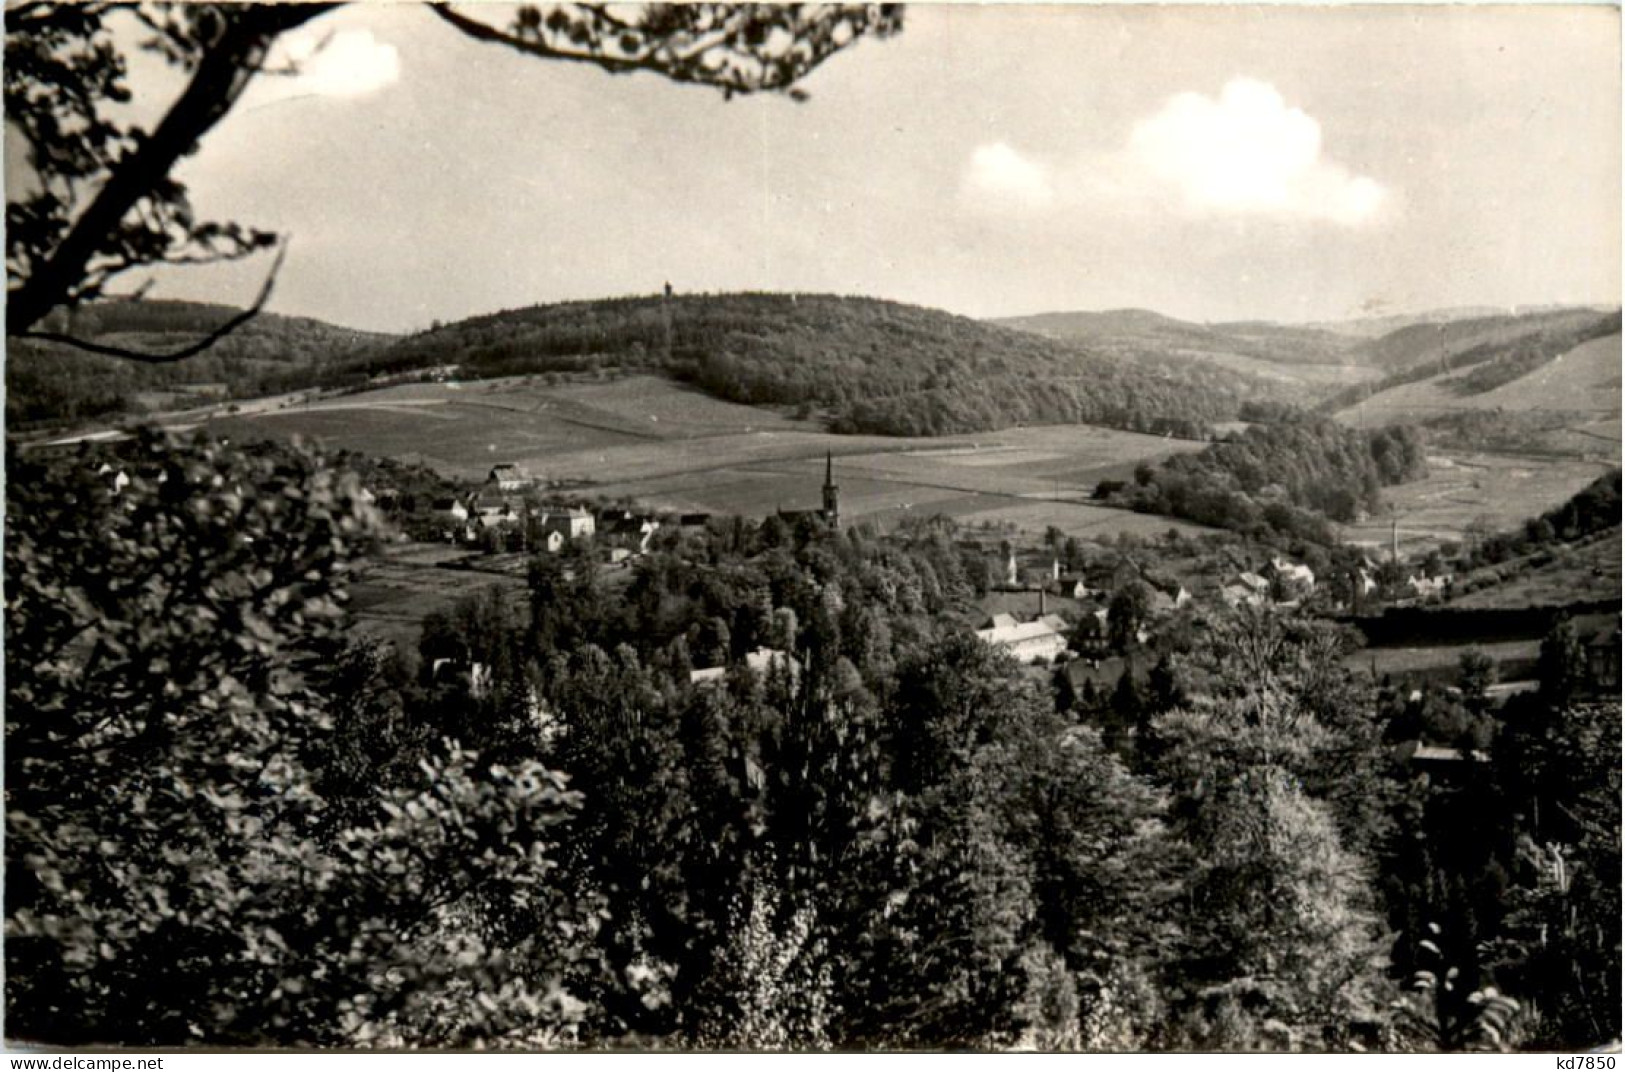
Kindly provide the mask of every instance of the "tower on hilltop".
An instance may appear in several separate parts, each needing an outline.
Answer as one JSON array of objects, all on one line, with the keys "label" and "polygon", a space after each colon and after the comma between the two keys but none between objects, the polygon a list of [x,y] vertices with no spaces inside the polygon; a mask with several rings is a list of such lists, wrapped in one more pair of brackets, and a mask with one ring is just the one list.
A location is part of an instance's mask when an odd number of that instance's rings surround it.
[{"label": "tower on hilltop", "polygon": [[826,451],[826,476],[822,491],[822,514],[825,521],[832,527],[838,527],[839,523],[838,504],[838,488],[833,479],[833,473],[832,452]]}]

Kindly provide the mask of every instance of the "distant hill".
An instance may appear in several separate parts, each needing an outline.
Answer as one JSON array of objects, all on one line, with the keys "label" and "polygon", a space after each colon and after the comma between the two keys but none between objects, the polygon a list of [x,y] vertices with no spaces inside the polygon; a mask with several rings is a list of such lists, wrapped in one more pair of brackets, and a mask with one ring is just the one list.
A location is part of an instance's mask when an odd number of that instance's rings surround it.
[{"label": "distant hill", "polygon": [[900,435],[938,435],[1032,424],[1087,423],[1140,431],[1198,434],[1213,423],[1233,419],[1248,398],[1275,398],[1279,390],[1255,377],[1154,352],[1130,355],[1048,338],[931,309],[878,300],[820,295],[736,294],[630,298],[538,306],[477,317],[405,338],[368,354],[363,364],[370,375],[453,364],[478,377],[621,368],[664,372],[733,402],[783,406],[823,416],[834,431]]},{"label": "distant hill", "polygon": [[1458,365],[1495,356],[1496,349],[1539,332],[1553,333],[1593,323],[1609,311],[1587,307],[1534,307],[1510,310],[1487,307],[1464,307],[1411,314],[1303,324],[1243,321],[1196,324],[1137,308],[1096,312],[1056,312],[1002,319],[994,322],[1062,340],[1084,343],[1102,352],[1131,356],[1149,353],[1199,359],[1269,375],[1269,370],[1237,362],[1267,362],[1281,367],[1280,374],[1313,384],[1336,382],[1336,377],[1311,374],[1311,369],[1343,368],[1345,385],[1381,378],[1422,364],[1454,361]]},{"label": "distant hill", "polygon": [[[307,318],[263,313],[195,357],[171,364],[150,364],[87,353],[64,345],[27,340],[9,340],[6,351],[6,414],[9,429],[23,430],[93,417],[139,412],[185,403],[188,388],[207,384],[211,392],[234,398],[249,397],[300,387],[334,375],[365,350],[388,340],[389,336],[350,329]],[[147,352],[173,352],[199,340],[241,311],[228,306],[178,301],[143,301],[93,304],[76,311],[69,323],[58,313],[48,327],[91,341]]]},{"label": "distant hill", "polygon": [[1191,323],[1146,310],[1126,309],[1097,312],[1056,312],[996,320],[998,324],[1061,339],[1083,342],[1112,353],[1137,353],[1149,350],[1195,356],[1233,355],[1289,365],[1344,364],[1358,341],[1320,327],[1300,327],[1257,321],[1205,324]]},{"label": "distant hill", "polygon": [[1552,336],[1583,329],[1602,320],[1609,313],[1589,308],[1568,308],[1407,325],[1360,344],[1354,352],[1358,360],[1394,373],[1425,365],[1460,366],[1494,358],[1505,349],[1536,336]]},{"label": "distant hill", "polygon": [[1428,310],[1411,313],[1364,317],[1345,320],[1312,322],[1300,326],[1322,329],[1355,338],[1374,339],[1411,327],[1496,318],[1516,318],[1553,312],[1583,310],[1607,312],[1605,307],[1554,305],[1523,305],[1510,307],[1482,306],[1465,306]]},{"label": "distant hill", "polygon": [[1518,311],[1490,306],[1463,306],[1410,313],[1363,317],[1344,320],[1310,322],[1302,326],[1321,329],[1358,339],[1374,339],[1408,327],[1506,315]]},{"label": "distant hill", "polygon": [[1560,330],[1540,331],[1489,347],[1489,354],[1471,352],[1472,362],[1436,372],[1433,364],[1416,366],[1383,382],[1389,385],[1364,399],[1347,397],[1336,400],[1338,419],[1346,423],[1416,422],[1426,426],[1434,444],[1445,447],[1562,454],[1583,457],[1619,457],[1621,435],[1621,338],[1618,312]]}]

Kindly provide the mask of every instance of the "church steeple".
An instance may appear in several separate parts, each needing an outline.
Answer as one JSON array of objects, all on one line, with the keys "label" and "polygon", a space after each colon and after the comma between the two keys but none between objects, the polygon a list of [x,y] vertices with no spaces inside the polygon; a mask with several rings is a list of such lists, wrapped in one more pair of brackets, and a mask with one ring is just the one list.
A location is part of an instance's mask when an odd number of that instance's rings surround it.
[{"label": "church steeple", "polygon": [[833,479],[833,471],[832,452],[826,451],[826,476],[822,491],[822,512],[824,520],[832,527],[838,527],[839,523],[838,504],[838,488]]}]

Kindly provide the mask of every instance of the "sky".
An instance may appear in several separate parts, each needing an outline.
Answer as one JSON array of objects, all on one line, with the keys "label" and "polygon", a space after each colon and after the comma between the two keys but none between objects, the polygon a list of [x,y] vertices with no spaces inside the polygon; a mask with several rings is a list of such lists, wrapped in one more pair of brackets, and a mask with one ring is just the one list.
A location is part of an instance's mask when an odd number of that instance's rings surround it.
[{"label": "sky", "polygon": [[[910,6],[900,37],[860,41],[807,78],[804,104],[779,96],[736,98],[646,75],[616,76],[468,40],[416,4],[356,4],[315,21],[281,44],[302,75],[259,80],[181,169],[198,214],[288,232],[292,244],[270,308],[363,328],[403,332],[502,308],[633,293],[757,290],[866,294],[983,317],[1137,306],[1192,320],[1318,321],[1446,307],[1618,302],[1620,291],[1620,31],[1615,7]],[[245,304],[257,290],[264,263],[165,273],[152,294]],[[174,75],[140,58],[130,79],[142,107],[158,109],[179,87]],[[482,5],[474,13],[501,22],[506,9]]]}]

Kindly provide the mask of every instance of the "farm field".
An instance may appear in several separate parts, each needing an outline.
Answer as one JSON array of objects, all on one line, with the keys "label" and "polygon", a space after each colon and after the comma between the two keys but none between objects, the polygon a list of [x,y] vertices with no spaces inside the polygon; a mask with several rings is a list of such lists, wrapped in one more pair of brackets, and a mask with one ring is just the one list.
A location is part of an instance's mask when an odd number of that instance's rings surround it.
[{"label": "farm field", "polygon": [[1598,461],[1539,458],[1473,452],[1429,456],[1430,473],[1425,479],[1383,490],[1392,513],[1373,517],[1362,523],[1341,526],[1344,539],[1386,548],[1389,544],[1392,522],[1397,519],[1402,552],[1423,553],[1445,541],[1460,541],[1471,526],[1486,525],[1493,531],[1520,527],[1525,520],[1560,505],[1614,465]]},{"label": "farm field", "polygon": [[1012,523],[1017,529],[1040,531],[1051,524],[1081,534],[1199,532],[1201,527],[1094,505],[1087,498],[1100,479],[1128,477],[1139,462],[1202,448],[1199,443],[1088,426],[1046,426],[931,439],[830,435],[814,423],[718,400],[678,383],[653,376],[633,376],[611,382],[550,386],[529,377],[475,383],[402,385],[259,413],[235,415],[207,422],[212,433],[245,437],[304,438],[329,446],[424,463],[456,477],[479,479],[496,462],[517,462],[542,479],[582,484],[591,494],[630,498],[655,508],[752,516],[817,507],[826,451],[835,456],[843,519],[890,523],[915,514],[944,514],[971,525]]}]

